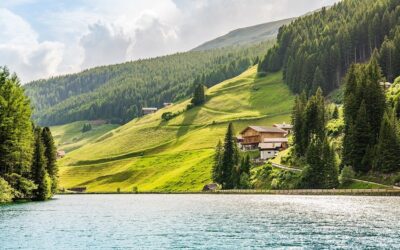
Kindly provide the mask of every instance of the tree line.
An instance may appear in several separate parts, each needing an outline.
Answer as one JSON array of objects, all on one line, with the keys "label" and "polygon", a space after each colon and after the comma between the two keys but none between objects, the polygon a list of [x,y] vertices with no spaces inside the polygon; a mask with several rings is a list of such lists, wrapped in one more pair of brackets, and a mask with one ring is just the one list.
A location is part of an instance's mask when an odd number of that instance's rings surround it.
[{"label": "tree line", "polygon": [[311,96],[319,86],[326,95],[338,87],[342,78],[353,63],[363,63],[369,59],[375,48],[381,50],[379,59],[384,75],[389,81],[393,81],[394,77],[400,74],[400,0],[344,0],[331,7],[297,19],[290,24],[280,28],[276,45],[270,49],[259,65],[258,71],[262,73],[283,70],[284,80],[293,92],[298,93],[304,91]]},{"label": "tree line", "polygon": [[48,127],[43,128],[33,125],[31,118],[31,112],[30,103],[23,90],[16,75],[11,75],[7,69],[4,67],[0,69],[0,202],[6,202],[16,199],[22,199],[45,200],[50,198],[57,190],[57,178],[58,170],[56,162],[56,150],[53,138]]},{"label": "tree line", "polygon": [[174,102],[191,96],[196,85],[202,84],[208,87],[241,73],[254,63],[257,58],[265,53],[272,44],[272,40],[258,44],[218,49],[207,51],[195,51],[142,60],[115,65],[94,68],[80,73],[36,81],[25,85],[26,93],[31,99],[34,110],[33,118],[40,125],[52,125],[63,124],[75,121],[104,119],[114,123],[125,123],[141,115],[142,107],[162,107],[164,102]]}]

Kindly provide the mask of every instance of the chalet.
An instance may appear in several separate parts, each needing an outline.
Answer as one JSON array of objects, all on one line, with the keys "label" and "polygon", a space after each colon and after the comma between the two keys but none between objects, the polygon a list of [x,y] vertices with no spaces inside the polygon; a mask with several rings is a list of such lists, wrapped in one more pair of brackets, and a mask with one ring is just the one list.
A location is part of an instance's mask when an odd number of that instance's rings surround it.
[{"label": "chalet", "polygon": [[250,126],[249,126],[240,133],[241,138],[241,149],[244,150],[252,150],[257,149],[259,144],[264,142],[265,139],[270,138],[284,138],[287,136],[288,132],[282,129],[275,127]]},{"label": "chalet", "polygon": [[165,107],[168,107],[173,105],[173,103],[170,103],[167,102],[163,103],[164,108]]},{"label": "chalet", "polygon": [[273,127],[279,128],[286,131],[289,135],[292,130],[293,128],[293,125],[289,124],[286,124],[284,121],[282,124],[274,124]]},{"label": "chalet", "polygon": [[260,152],[260,159],[262,160],[266,160],[272,158],[273,158],[281,151],[288,148],[288,138],[265,138],[263,143],[259,143],[258,148]]},{"label": "chalet", "polygon": [[56,158],[59,159],[64,158],[66,154],[66,152],[61,150],[57,150],[56,154]]},{"label": "chalet", "polygon": [[154,107],[149,107],[145,108],[142,108],[142,111],[143,115],[151,114],[156,112],[158,109]]}]

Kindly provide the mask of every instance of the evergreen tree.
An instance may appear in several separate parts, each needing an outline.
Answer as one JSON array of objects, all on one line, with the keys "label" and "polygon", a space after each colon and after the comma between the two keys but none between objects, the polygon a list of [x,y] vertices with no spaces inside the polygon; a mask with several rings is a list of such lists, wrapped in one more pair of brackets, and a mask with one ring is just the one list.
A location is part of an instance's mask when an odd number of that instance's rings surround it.
[{"label": "evergreen tree", "polygon": [[58,177],[58,168],[56,162],[56,147],[50,130],[48,127],[44,127],[42,131],[42,138],[45,149],[45,155],[47,163],[47,167],[46,169],[52,182],[52,194],[56,193],[57,189]]},{"label": "evergreen tree", "polygon": [[324,188],[329,188],[327,189],[335,188],[339,186],[338,174],[338,170],[336,165],[335,152],[331,145],[330,144],[327,138],[323,141],[323,146],[322,150],[324,169]]},{"label": "evergreen tree", "polygon": [[[315,94],[319,87],[325,87],[325,80],[323,75],[322,72],[318,66],[317,67],[315,71],[312,83],[312,87],[310,92],[310,96]],[[325,88],[324,90],[326,90]]]},{"label": "evergreen tree", "polygon": [[297,156],[299,157],[305,155],[306,150],[307,148],[306,143],[305,126],[304,116],[305,108],[307,101],[306,96],[304,91],[301,95],[296,97],[295,102],[292,113],[293,134],[294,144],[294,150]]},{"label": "evergreen tree", "polygon": [[396,121],[394,117],[390,117],[387,113],[385,113],[380,130],[379,138],[377,146],[376,155],[376,160],[374,165],[374,169],[384,173],[388,173],[400,170],[400,143],[397,131],[396,125]]},{"label": "evergreen tree", "polygon": [[351,147],[351,152],[349,156],[351,160],[351,164],[356,172],[368,172],[371,166],[369,165],[363,165],[363,160],[366,154],[368,148],[371,144],[371,129],[367,119],[366,105],[363,100],[360,107],[354,124],[350,133],[352,135],[350,147]]},{"label": "evergreen tree", "polygon": [[214,182],[218,183],[222,183],[222,163],[223,149],[221,141],[219,141],[215,149],[213,166],[212,169],[212,178]]},{"label": "evergreen tree", "polygon": [[198,84],[195,89],[194,92],[193,97],[191,101],[191,102],[194,106],[198,106],[203,104],[205,101],[205,96],[204,85],[200,84]]},{"label": "evergreen tree", "polygon": [[16,75],[10,75],[8,68],[0,68],[0,176],[4,176],[6,174],[17,173],[26,176],[29,174],[33,149],[32,144],[33,138],[32,127],[30,119],[31,115],[31,111],[29,101],[24,95],[24,92]]},{"label": "evergreen tree", "polygon": [[223,155],[222,159],[221,178],[222,182],[221,182],[223,190],[224,189],[231,189],[235,187],[235,183],[233,183],[232,178],[232,173],[237,166],[239,162],[239,153],[237,145],[234,136],[234,131],[233,124],[229,123],[227,131],[225,136],[224,143]]},{"label": "evergreen tree", "polygon": [[35,141],[33,158],[32,167],[33,179],[37,187],[35,194],[35,200],[46,200],[51,197],[51,182],[46,169],[47,167],[47,163],[45,155],[45,147],[44,147],[40,128],[35,128]]}]

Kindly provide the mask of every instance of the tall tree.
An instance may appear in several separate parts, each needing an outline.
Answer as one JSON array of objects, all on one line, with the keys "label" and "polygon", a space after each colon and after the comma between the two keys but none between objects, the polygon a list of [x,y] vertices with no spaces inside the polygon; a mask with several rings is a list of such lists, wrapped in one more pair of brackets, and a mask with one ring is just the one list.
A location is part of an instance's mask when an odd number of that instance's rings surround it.
[{"label": "tall tree", "polygon": [[191,99],[191,103],[195,106],[197,106],[202,105],[205,101],[205,96],[204,85],[200,84],[198,84],[195,88],[192,100]]},{"label": "tall tree", "polygon": [[56,193],[57,189],[58,177],[58,169],[56,161],[56,147],[54,142],[53,137],[49,128],[45,127],[42,131],[42,139],[44,144],[45,150],[44,154],[45,154],[46,159],[47,163],[47,168],[46,169],[52,182],[52,193]]},{"label": "tall tree", "polygon": [[222,165],[223,149],[221,141],[218,141],[218,143],[215,149],[213,166],[212,169],[212,178],[214,182],[218,183],[222,183]]},{"label": "tall tree", "polygon": [[232,172],[233,172],[235,168],[237,168],[239,161],[239,153],[238,149],[237,144],[234,137],[234,131],[233,124],[229,123],[226,134],[225,133],[224,143],[224,147],[222,161],[221,175],[222,179],[222,188],[225,189],[230,189],[234,188],[234,184],[232,180]]},{"label": "tall tree", "polygon": [[29,172],[33,149],[32,144],[33,138],[32,127],[30,119],[31,115],[31,111],[29,101],[25,96],[22,88],[16,75],[10,75],[10,74],[7,68],[0,68],[0,176],[11,173],[17,173],[26,176]]},{"label": "tall tree", "polygon": [[385,113],[380,130],[379,138],[377,146],[376,155],[376,160],[374,165],[374,169],[381,172],[388,173],[400,170],[400,143],[398,133],[395,115],[390,116],[386,113]]},{"label": "tall tree", "polygon": [[35,141],[33,159],[32,165],[33,179],[36,185],[37,185],[37,189],[35,193],[35,200],[46,200],[51,197],[51,182],[46,169],[47,167],[47,163],[45,155],[45,149],[41,135],[42,133],[40,128],[35,128]]}]

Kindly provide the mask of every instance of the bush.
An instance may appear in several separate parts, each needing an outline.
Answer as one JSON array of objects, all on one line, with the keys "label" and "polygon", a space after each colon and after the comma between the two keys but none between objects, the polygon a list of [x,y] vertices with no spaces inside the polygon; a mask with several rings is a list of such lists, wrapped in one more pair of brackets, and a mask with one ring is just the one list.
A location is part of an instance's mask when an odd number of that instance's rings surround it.
[{"label": "bush", "polygon": [[0,203],[10,202],[13,200],[15,191],[9,184],[9,183],[2,178],[0,176]]},{"label": "bush", "polygon": [[136,186],[135,185],[132,189],[133,194],[134,193],[138,193],[138,187]]},{"label": "bush", "polygon": [[352,180],[355,176],[355,173],[353,169],[349,166],[345,166],[342,170],[340,175],[339,177],[339,181],[342,185],[351,182],[351,178]]}]

